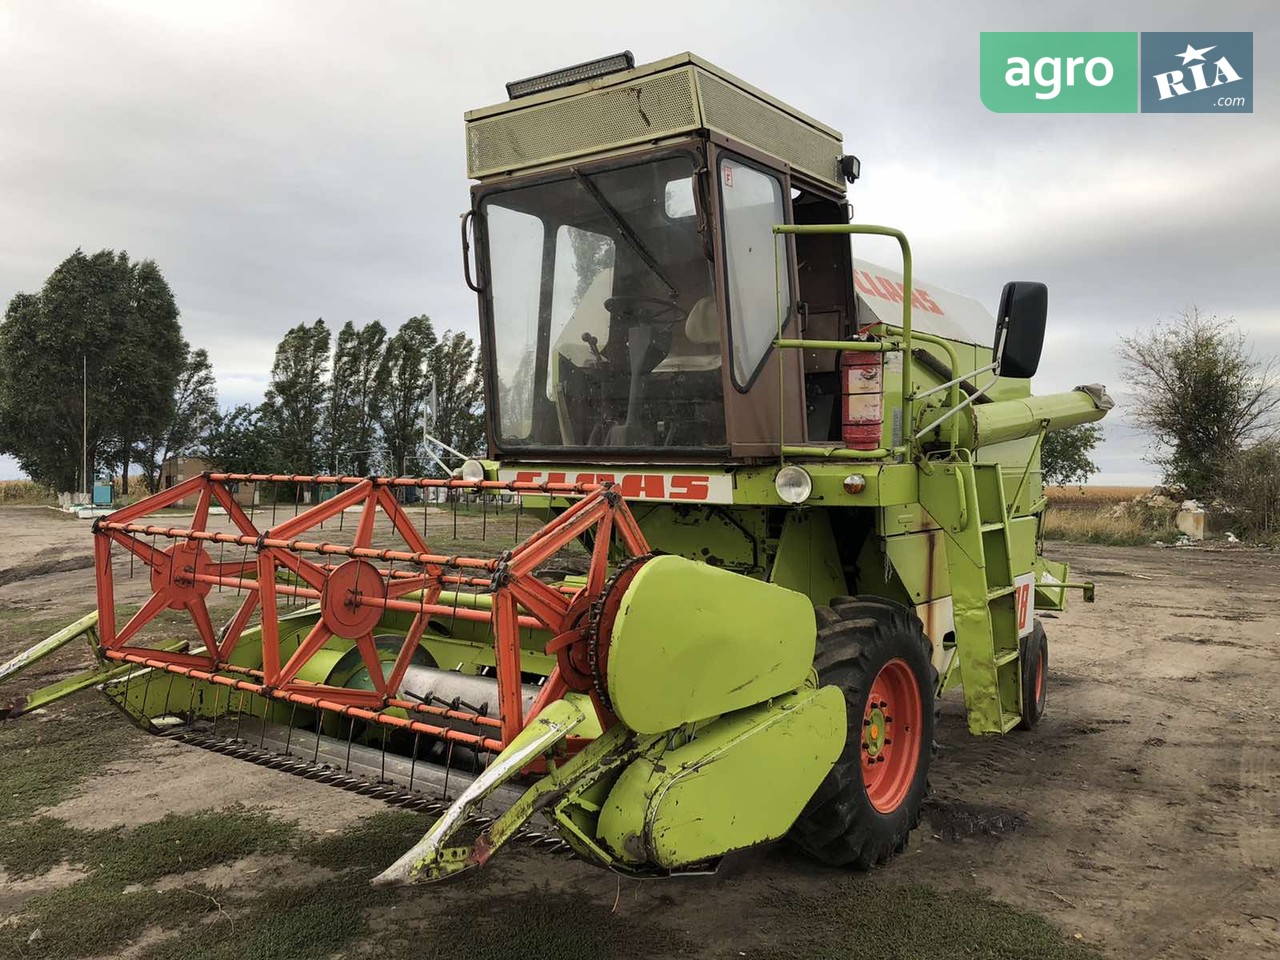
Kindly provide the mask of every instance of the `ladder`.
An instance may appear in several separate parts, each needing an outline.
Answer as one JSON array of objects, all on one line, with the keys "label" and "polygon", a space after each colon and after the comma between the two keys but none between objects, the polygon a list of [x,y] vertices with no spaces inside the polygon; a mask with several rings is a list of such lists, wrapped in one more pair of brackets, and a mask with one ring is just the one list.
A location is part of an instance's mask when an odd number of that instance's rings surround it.
[{"label": "ladder", "polygon": [[1020,616],[1020,605],[1029,604],[1034,580],[1017,574],[1011,524],[1034,518],[1010,519],[999,465],[956,460],[932,463],[932,470],[920,476],[920,502],[943,530],[952,592],[956,649],[971,733],[977,734],[1006,733],[1020,722],[1022,701],[1019,632],[1019,621],[1030,622],[1029,616]]}]

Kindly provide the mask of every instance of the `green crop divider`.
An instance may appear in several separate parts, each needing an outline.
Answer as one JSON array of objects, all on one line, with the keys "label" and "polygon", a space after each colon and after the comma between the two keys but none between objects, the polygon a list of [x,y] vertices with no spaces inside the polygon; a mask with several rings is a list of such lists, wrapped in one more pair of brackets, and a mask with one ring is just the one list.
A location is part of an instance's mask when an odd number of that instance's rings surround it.
[{"label": "green crop divider", "polygon": [[[0,666],[0,683],[20,674],[36,663],[81,637],[85,638],[97,662],[96,666],[33,691],[21,700],[0,708],[0,718],[12,718],[58,701],[77,692],[123,676],[139,668],[132,664],[117,664],[105,661],[100,657],[97,627],[99,613],[95,610],[30,647]],[[156,648],[170,651],[186,648],[186,641],[177,640],[161,645]]]}]

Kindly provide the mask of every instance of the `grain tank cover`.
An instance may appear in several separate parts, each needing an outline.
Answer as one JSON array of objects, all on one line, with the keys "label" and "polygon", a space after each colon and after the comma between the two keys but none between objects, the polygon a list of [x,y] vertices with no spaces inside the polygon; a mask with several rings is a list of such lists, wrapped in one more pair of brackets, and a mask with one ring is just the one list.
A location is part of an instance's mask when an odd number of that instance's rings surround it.
[{"label": "grain tank cover", "polygon": [[688,136],[702,130],[716,132],[786,162],[799,171],[841,191],[844,187],[838,163],[843,151],[841,134],[692,54],[687,53],[569,86],[526,96],[466,113],[468,176],[480,180]]},{"label": "grain tank cover", "polygon": [[[990,347],[995,326],[994,316],[977,300],[945,289],[917,276],[913,278],[913,300],[912,323],[914,329],[955,341]],[[859,326],[865,327],[878,322],[894,325],[901,323],[903,275],[897,270],[858,258],[854,262],[854,285],[859,297]]]}]

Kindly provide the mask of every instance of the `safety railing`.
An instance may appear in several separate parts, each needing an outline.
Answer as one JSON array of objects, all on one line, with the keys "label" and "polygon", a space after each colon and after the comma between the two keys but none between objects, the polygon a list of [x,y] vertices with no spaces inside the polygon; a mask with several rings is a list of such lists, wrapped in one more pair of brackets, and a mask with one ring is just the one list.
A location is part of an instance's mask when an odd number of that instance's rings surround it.
[{"label": "safety railing", "polygon": [[[950,410],[961,407],[959,385],[963,377],[959,376],[922,394],[915,393],[913,344],[919,341],[940,347],[948,354],[953,372],[959,369],[956,351],[945,339],[912,330],[912,254],[906,235],[895,228],[869,224],[782,224],[773,226],[774,235],[867,235],[891,237],[899,243],[903,264],[902,317],[900,326],[882,323],[871,326],[880,339],[840,341],[783,338],[784,310],[778,309],[778,330],[774,345],[781,349],[848,351],[889,353],[897,352],[902,354],[901,383],[898,406],[902,425],[902,441],[889,446],[865,451],[833,446],[794,445],[781,444],[781,456],[860,460],[878,460],[910,455],[921,439],[947,419],[947,413],[921,432],[915,432],[915,407],[916,401],[947,389]],[[785,435],[785,367],[779,363],[780,437]],[[953,452],[959,438],[959,421],[952,416],[948,441]],[[781,301],[781,268],[775,259],[779,306]]]}]

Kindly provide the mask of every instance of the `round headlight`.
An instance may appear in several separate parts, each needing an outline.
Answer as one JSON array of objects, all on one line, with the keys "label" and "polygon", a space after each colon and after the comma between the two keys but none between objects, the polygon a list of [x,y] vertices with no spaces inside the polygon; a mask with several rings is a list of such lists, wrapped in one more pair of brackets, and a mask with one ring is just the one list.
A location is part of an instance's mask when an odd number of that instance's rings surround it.
[{"label": "round headlight", "polygon": [[775,488],[778,495],[785,503],[800,504],[807,500],[812,492],[812,480],[809,474],[799,466],[789,465],[781,468],[775,476]]},{"label": "round headlight", "polygon": [[477,483],[485,480],[485,468],[481,461],[473,459],[467,459],[462,465],[460,471],[460,478],[464,481],[472,483]]},{"label": "round headlight", "polygon": [[851,494],[857,494],[862,492],[866,487],[866,480],[864,475],[854,473],[844,478],[842,485],[846,493]]}]

